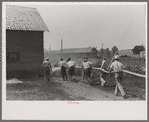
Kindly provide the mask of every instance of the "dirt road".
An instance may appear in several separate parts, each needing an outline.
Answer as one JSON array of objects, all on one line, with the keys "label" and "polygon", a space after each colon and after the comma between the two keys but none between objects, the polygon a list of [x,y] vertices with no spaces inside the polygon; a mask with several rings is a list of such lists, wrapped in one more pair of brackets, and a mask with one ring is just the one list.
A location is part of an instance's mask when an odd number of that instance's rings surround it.
[{"label": "dirt road", "polygon": [[[78,83],[67,81],[62,81],[62,78],[58,77],[53,77],[49,83],[44,83],[43,78],[38,79],[31,81],[27,80],[22,83],[14,85],[10,84],[7,84],[7,93],[6,91],[7,96],[7,100],[64,100],[66,101],[71,100],[75,101],[74,100],[80,101],[78,100],[99,101],[115,101],[119,100],[120,101],[127,100],[131,101],[132,100],[143,100],[141,96],[144,95],[144,91],[141,92],[140,96],[137,97],[134,97],[134,95],[130,96],[131,97],[127,99],[123,99],[119,94],[119,96],[115,96],[114,93],[114,86],[108,86],[102,87],[100,86],[100,82],[95,84],[94,86],[91,86],[87,83],[89,82],[78,82]],[[130,90],[126,90],[127,94],[129,91]]]}]

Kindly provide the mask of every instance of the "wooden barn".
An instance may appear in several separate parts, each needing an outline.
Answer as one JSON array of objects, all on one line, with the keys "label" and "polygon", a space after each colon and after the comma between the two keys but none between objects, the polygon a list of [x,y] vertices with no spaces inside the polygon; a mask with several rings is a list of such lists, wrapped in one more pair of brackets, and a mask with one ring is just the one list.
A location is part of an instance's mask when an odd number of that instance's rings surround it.
[{"label": "wooden barn", "polygon": [[59,50],[58,54],[62,56],[61,57],[65,58],[72,57],[77,58],[75,57],[81,58],[88,57],[92,58],[96,58],[98,53],[98,50],[96,48],[92,47],[88,47],[86,48],[75,48],[65,49]]},{"label": "wooden barn", "polygon": [[16,77],[21,75],[23,76],[28,75],[32,76],[32,73],[40,70],[41,69],[41,65],[43,61],[44,57],[44,31],[48,31],[48,29],[42,19],[36,8],[34,8],[15,6],[7,5],[6,10],[6,63],[7,77]]},{"label": "wooden barn", "polygon": [[78,62],[78,64],[77,62],[78,66],[81,66],[82,62],[82,59],[86,57],[93,63],[96,63],[97,62],[99,57],[97,56],[98,52],[98,50],[94,47],[86,47],[82,48],[73,48],[63,49],[58,51],[57,54],[59,57],[59,59],[54,61],[60,62],[58,61],[60,61],[60,58],[63,58],[66,62],[68,58],[71,58],[71,60]]}]

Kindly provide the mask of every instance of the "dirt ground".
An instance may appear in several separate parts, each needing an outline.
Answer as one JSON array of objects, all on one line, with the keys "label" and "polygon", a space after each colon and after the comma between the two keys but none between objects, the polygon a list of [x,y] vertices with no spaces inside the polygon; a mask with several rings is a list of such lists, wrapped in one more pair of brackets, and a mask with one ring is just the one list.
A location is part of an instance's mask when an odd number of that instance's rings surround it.
[{"label": "dirt ground", "polygon": [[106,86],[105,87],[101,87],[100,82],[97,78],[93,81],[96,82],[91,87],[86,80],[84,82],[79,79],[82,78],[78,76],[77,79],[77,83],[68,81],[62,81],[62,77],[53,77],[51,78],[51,82],[45,83],[43,79],[43,77],[39,78],[29,79],[24,79],[20,80],[24,83],[11,84],[7,84],[6,99],[9,100],[40,100],[44,101],[48,100],[67,101],[73,100],[74,101],[81,101],[79,100],[86,101],[140,101],[145,100],[145,85],[140,86],[145,82],[140,79],[140,84],[135,80],[139,78],[133,79],[135,78],[124,78],[123,84],[126,94],[130,97],[127,99],[123,99],[119,92],[119,96],[115,96],[114,93],[115,83],[113,78],[107,80]]}]

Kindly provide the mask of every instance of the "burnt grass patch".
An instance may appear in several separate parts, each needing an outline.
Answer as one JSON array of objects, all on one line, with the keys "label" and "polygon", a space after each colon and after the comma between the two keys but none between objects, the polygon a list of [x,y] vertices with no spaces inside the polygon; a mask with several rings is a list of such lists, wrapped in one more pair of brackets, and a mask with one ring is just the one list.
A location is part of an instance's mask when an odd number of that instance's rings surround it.
[{"label": "burnt grass patch", "polygon": [[6,90],[7,88],[6,95],[7,96],[6,99],[9,100],[27,100],[25,101],[30,100],[73,100],[73,99],[69,97],[69,96],[65,91],[61,89],[62,85],[61,83],[57,82],[51,82],[53,81],[46,83],[43,82],[43,78],[40,78],[40,80],[38,79],[37,81],[35,80],[31,82],[29,81],[25,81],[21,84],[7,84]]}]

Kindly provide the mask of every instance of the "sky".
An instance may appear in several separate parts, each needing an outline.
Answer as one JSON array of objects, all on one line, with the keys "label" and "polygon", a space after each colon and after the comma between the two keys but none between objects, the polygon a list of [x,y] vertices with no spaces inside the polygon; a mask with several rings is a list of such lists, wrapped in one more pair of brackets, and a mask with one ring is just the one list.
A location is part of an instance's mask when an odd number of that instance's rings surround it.
[{"label": "sky", "polygon": [[103,43],[103,48],[107,48],[111,49],[113,46],[117,46],[119,50],[122,49],[131,49],[137,45],[142,45],[146,46],[146,4],[138,3],[139,4],[133,3],[113,3],[115,2],[107,3],[98,2],[90,3],[73,3],[75,2],[67,3],[61,3],[41,2],[43,3],[33,2],[26,3],[20,2],[16,2],[18,3],[13,2],[8,4],[36,8],[40,14],[44,22],[48,28],[50,32],[44,32],[44,48],[49,49],[49,45],[51,48],[51,50],[57,50],[61,49],[61,38],[63,41],[63,48],[80,48],[92,46],[90,47],[96,47],[97,49],[101,49]]}]

